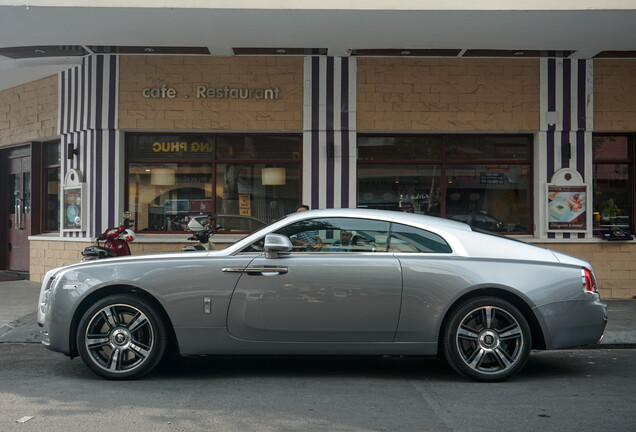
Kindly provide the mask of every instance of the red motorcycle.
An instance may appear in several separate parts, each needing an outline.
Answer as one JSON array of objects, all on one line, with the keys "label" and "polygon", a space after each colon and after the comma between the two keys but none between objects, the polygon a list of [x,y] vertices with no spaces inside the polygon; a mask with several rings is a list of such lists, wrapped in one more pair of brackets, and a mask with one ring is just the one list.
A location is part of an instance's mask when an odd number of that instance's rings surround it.
[{"label": "red motorcycle", "polygon": [[[95,245],[85,247],[81,253],[83,257],[82,262],[106,258],[132,255],[128,243],[135,239],[135,233],[128,228],[131,226],[130,212],[125,212],[123,220],[119,226],[108,228],[104,233],[97,237]],[[104,242],[103,246],[100,245],[100,241]]]}]

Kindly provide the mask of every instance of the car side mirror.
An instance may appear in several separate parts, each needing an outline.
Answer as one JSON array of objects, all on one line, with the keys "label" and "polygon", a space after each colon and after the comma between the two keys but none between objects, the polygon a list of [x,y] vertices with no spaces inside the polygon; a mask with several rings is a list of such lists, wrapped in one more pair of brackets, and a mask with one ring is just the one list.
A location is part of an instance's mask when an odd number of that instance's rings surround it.
[{"label": "car side mirror", "polygon": [[280,252],[291,252],[293,248],[291,241],[287,236],[279,234],[268,234],[265,238],[264,244],[265,256],[267,258],[277,258]]}]

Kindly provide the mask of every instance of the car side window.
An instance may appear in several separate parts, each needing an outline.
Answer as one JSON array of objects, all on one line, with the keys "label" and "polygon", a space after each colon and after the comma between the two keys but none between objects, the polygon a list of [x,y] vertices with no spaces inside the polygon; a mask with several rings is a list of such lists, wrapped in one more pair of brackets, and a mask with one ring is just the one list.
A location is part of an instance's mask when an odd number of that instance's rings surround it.
[{"label": "car side window", "polygon": [[238,254],[249,253],[262,253],[264,250],[264,238],[262,238],[241,250]]},{"label": "car side window", "polygon": [[301,252],[338,253],[357,252],[386,252],[389,224],[390,223],[365,219],[349,218],[320,218],[301,221],[282,228],[277,233],[288,236],[294,246],[294,251]]},{"label": "car side window", "polygon": [[391,232],[389,240],[389,252],[402,253],[452,253],[452,250],[446,241],[441,236],[425,230],[400,224],[393,223],[391,226]]}]

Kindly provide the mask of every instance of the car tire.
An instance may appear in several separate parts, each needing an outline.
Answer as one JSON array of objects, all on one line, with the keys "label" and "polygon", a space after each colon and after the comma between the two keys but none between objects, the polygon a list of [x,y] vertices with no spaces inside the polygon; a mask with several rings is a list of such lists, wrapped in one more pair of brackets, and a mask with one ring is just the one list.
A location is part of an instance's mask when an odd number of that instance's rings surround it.
[{"label": "car tire", "polygon": [[79,323],[76,339],[79,354],[88,367],[99,376],[109,379],[134,379],[139,378],[153,370],[161,360],[166,350],[167,342],[167,334],[165,326],[161,318],[152,306],[142,298],[126,294],[118,294],[105,297],[93,304],[84,314]]},{"label": "car tire", "polygon": [[526,319],[520,311],[510,303],[500,298],[483,296],[471,299],[461,304],[451,312],[443,331],[442,339],[444,355],[449,364],[459,373],[479,381],[502,381],[519,372],[526,365],[532,345],[530,328]]}]

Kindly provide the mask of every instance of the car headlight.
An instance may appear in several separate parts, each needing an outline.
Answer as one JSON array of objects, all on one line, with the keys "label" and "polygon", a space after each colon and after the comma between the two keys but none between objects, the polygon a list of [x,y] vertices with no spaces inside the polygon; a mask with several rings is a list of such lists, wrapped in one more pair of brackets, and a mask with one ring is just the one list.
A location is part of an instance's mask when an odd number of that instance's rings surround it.
[{"label": "car headlight", "polygon": [[50,270],[45,276],[42,286],[39,298],[37,312],[37,319],[39,324],[44,324],[49,307],[50,303],[49,303],[52,292],[56,281],[55,272]]}]

